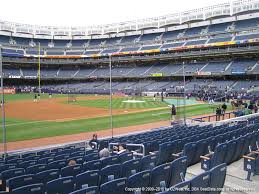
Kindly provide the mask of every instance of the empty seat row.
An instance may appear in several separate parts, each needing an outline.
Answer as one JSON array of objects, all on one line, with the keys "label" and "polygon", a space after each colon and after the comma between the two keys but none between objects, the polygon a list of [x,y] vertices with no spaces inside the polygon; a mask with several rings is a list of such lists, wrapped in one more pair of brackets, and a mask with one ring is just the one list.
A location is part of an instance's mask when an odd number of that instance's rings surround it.
[{"label": "empty seat row", "polygon": [[[127,184],[129,188],[136,188],[143,187],[148,188],[152,186],[165,188],[172,186],[181,182],[185,175],[186,171],[186,157],[183,157],[171,163],[164,164],[156,167],[152,169],[139,172],[133,167],[127,166],[131,169],[121,169],[120,165],[115,165],[109,166],[99,171],[98,170],[88,171],[80,174],[75,177],[71,176],[63,177],[58,177],[58,171],[54,170],[48,172],[48,177],[46,173],[42,172],[37,175],[22,175],[17,177],[11,178],[7,180],[7,191],[10,191],[14,193],[25,191],[29,194],[34,192],[31,190],[36,190],[36,193],[44,193],[45,189],[46,189],[47,194],[54,194],[58,193],[63,194],[73,192],[74,190],[78,190],[81,192],[86,192],[86,187],[87,190],[95,188],[98,192],[100,187],[100,193],[110,193],[113,189],[117,190],[116,186],[112,187],[111,186],[119,181],[123,181]],[[130,191],[126,193],[135,193]],[[40,176],[37,179],[36,176]],[[142,193],[149,193],[149,192],[144,192]],[[151,194],[156,192],[150,192]],[[123,171],[128,171],[126,173]],[[49,175],[51,175],[51,180]],[[126,192],[126,189],[123,191]],[[20,173],[22,173],[22,169]]]},{"label": "empty seat row", "polygon": [[259,131],[254,131],[256,132],[250,133],[245,135],[221,144],[217,145],[215,150],[214,152],[200,158],[202,158],[201,166],[203,170],[208,170],[214,167],[219,164],[224,163],[230,164],[231,163],[239,159],[250,150],[257,141],[259,135]]}]

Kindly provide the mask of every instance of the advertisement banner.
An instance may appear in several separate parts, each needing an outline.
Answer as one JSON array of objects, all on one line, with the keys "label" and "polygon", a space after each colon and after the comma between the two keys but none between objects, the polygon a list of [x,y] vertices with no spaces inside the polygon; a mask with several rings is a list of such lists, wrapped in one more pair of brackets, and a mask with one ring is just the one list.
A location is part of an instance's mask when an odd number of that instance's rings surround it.
[{"label": "advertisement banner", "polygon": [[[3,92],[4,90],[4,94],[15,94],[16,93],[16,89],[14,88],[4,88]],[[2,90],[0,88],[0,94],[2,94]]]},{"label": "advertisement banner", "polygon": [[211,72],[207,72],[199,71],[196,73],[199,75],[211,75]]},{"label": "advertisement banner", "polygon": [[162,77],[163,75],[163,73],[152,73],[151,76],[154,77]]}]

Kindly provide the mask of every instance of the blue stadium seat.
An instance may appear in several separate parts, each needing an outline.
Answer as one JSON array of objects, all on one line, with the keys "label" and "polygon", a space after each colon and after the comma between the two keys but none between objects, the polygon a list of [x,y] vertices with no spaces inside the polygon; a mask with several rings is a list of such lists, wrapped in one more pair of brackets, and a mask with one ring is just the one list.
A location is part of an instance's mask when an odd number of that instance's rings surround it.
[{"label": "blue stadium seat", "polygon": [[100,184],[102,184],[109,181],[119,178],[120,178],[121,172],[121,166],[120,164],[116,164],[114,165],[110,165],[100,170],[100,174],[101,178],[100,180]]},{"label": "blue stadium seat", "polygon": [[253,131],[251,135],[252,135],[251,141],[249,147],[250,145],[249,149],[250,147],[250,151],[257,151],[258,149],[258,141],[257,143],[259,131]]},{"label": "blue stadium seat", "polygon": [[131,152],[127,152],[119,154],[119,157],[120,163],[123,163],[132,159],[133,159],[133,153]]},{"label": "blue stadium seat", "polygon": [[230,164],[232,161],[233,160],[237,145],[237,144],[236,140],[232,140],[228,142],[227,145],[227,149],[226,153],[224,157],[223,163]]},{"label": "blue stadium seat", "polygon": [[18,176],[8,179],[6,182],[6,189],[7,191],[11,191],[17,188],[24,186],[33,184],[37,182],[35,176],[32,174],[27,174],[25,175]]},{"label": "blue stadium seat", "polygon": [[3,164],[5,165],[0,165],[0,173],[6,170],[15,169],[17,165],[15,164]]},{"label": "blue stadium seat", "polygon": [[75,177],[76,189],[80,189],[86,187],[94,186],[98,186],[99,182],[99,170],[92,170],[94,171],[90,171],[84,172],[80,174],[79,174]]},{"label": "blue stadium seat", "polygon": [[49,152],[51,153],[46,153],[41,155],[42,158],[51,157],[53,157],[53,159],[56,155],[56,153],[55,153]]},{"label": "blue stadium seat", "polygon": [[209,191],[208,194],[220,194],[221,192],[217,190],[221,188],[223,188],[225,182],[226,172],[227,167],[225,163],[222,164],[215,167],[210,170],[210,188],[216,190],[214,191]]},{"label": "blue stadium seat", "polygon": [[[149,194],[149,191],[147,191],[141,190],[142,187],[146,188],[150,187],[151,173],[151,171],[150,170],[146,170],[133,175],[129,177],[127,183],[127,187],[133,189],[137,188],[140,191],[139,194]],[[130,191],[127,193],[132,194],[134,194],[133,190],[131,193]]]},{"label": "blue stadium seat", "polygon": [[59,177],[60,173],[59,174],[59,169],[51,169],[49,170],[43,171],[36,174],[36,177],[39,183],[40,182],[45,184],[49,181],[54,180],[52,179],[57,179]]},{"label": "blue stadium seat", "polygon": [[20,156],[18,155],[10,155],[6,157],[5,160],[7,162],[14,159],[20,159]]},{"label": "blue stadium seat", "polygon": [[[208,188],[209,186],[210,177],[210,173],[211,172],[207,171],[203,173],[199,175],[198,175],[190,180],[191,184],[191,188],[193,188],[191,193],[194,194],[204,194],[204,190],[203,192],[201,188]],[[198,189],[197,191],[195,190]]]},{"label": "blue stadium seat", "polygon": [[100,194],[125,194],[127,193],[125,187],[126,189],[126,183],[127,179],[125,178],[121,178],[119,179],[113,180],[101,185],[100,188]]},{"label": "blue stadium seat", "polygon": [[70,155],[68,154],[59,154],[61,155],[56,155],[54,158],[55,161],[62,160],[66,160],[70,158]]},{"label": "blue stadium seat", "polygon": [[144,156],[141,160],[141,171],[145,170],[149,170],[154,168],[156,164],[157,160],[157,155],[147,155],[149,156]]},{"label": "blue stadium seat", "polygon": [[99,154],[97,153],[91,153],[93,154],[89,154],[84,157],[85,162],[89,162],[90,161],[99,159]]},{"label": "blue stadium seat", "polygon": [[84,157],[85,156],[85,152],[83,151],[76,151],[78,152],[74,152],[70,154],[70,157],[76,157],[80,156]]},{"label": "blue stadium seat", "polygon": [[54,158],[52,157],[46,157],[42,158],[38,160],[38,164],[48,164],[54,161]]},{"label": "blue stadium seat", "polygon": [[84,171],[91,170],[100,170],[102,167],[102,163],[100,159],[96,160],[94,160],[84,163],[82,168]]},{"label": "blue stadium seat", "polygon": [[187,156],[187,166],[193,165],[194,163],[195,158],[196,154],[197,146],[196,142],[193,142],[185,144],[183,152],[184,157],[185,156]]},{"label": "blue stadium seat", "polygon": [[29,161],[30,160],[34,160],[39,161],[37,160],[41,159],[41,156],[30,156],[23,159],[24,160]]},{"label": "blue stadium seat", "polygon": [[47,170],[47,165],[43,164],[39,164],[31,166],[26,169],[26,173],[31,174],[37,174],[39,172]]},{"label": "blue stadium seat", "polygon": [[172,152],[173,148],[172,147],[173,144],[170,142],[165,142],[167,143],[163,143],[159,145],[158,156],[157,165],[163,164],[167,162],[170,162],[172,157],[171,157],[173,153]]},{"label": "blue stadium seat", "polygon": [[60,178],[47,182],[46,189],[47,194],[66,194],[72,192],[74,189],[74,178],[71,176],[67,177],[64,177]]},{"label": "blue stadium seat", "polygon": [[128,177],[139,172],[141,165],[141,159],[133,159],[128,161],[127,161],[123,163],[121,167],[122,167],[121,173],[121,177]]},{"label": "blue stadium seat", "polygon": [[119,158],[116,154],[115,156],[111,156],[103,159],[101,160],[102,162],[102,166],[103,168],[109,165],[119,164],[120,162]]},{"label": "blue stadium seat", "polygon": [[218,165],[223,163],[224,162],[224,158],[227,150],[227,143],[223,143],[216,146],[214,153],[209,155],[201,156],[202,159],[201,164],[201,168],[204,170],[209,170],[214,167]]},{"label": "blue stadium seat", "polygon": [[21,155],[21,158],[27,158],[32,156],[36,156],[36,152],[34,153],[33,151],[32,153],[28,153],[24,154]]},{"label": "blue stadium seat", "polygon": [[29,167],[37,164],[37,161],[35,160],[31,160],[33,161],[26,161],[21,163],[20,162],[18,166],[21,168],[25,168],[25,169]]},{"label": "blue stadium seat", "polygon": [[2,183],[2,187],[5,188],[6,186],[6,180],[7,180],[14,177],[24,175],[25,173],[25,169],[21,168],[16,168],[14,169],[6,170],[1,173],[0,176],[0,182]]},{"label": "blue stadium seat", "polygon": [[182,157],[181,157],[175,160],[171,163],[171,173],[169,182],[167,186],[168,187],[174,186],[175,185],[181,182],[182,182],[182,180],[185,176],[187,168],[187,158],[188,157],[184,156]]},{"label": "blue stadium seat", "polygon": [[85,155],[94,154],[94,153],[97,154],[99,153],[98,149],[92,149],[88,150],[85,150]]},{"label": "blue stadium seat", "polygon": [[9,164],[14,164],[18,165],[18,163],[20,163],[24,161],[24,159],[20,158],[13,158],[15,159],[10,159],[5,162]]},{"label": "blue stadium seat", "polygon": [[[178,153],[182,151],[184,145],[182,144],[184,143],[182,139],[177,139],[179,140],[172,141],[172,146],[171,144],[172,148],[171,153],[174,154]],[[175,159],[175,157],[171,156],[171,160]]]},{"label": "blue stadium seat", "polygon": [[18,188],[13,190],[11,193],[14,194],[45,194],[45,188],[43,184],[41,183],[37,184],[34,184],[21,187]]},{"label": "blue stadium seat", "polygon": [[200,139],[202,140],[198,140],[196,143],[196,153],[193,157],[193,163],[196,164],[196,163],[200,162],[201,158],[199,157],[205,155],[208,153],[208,149],[209,143],[208,139]]},{"label": "blue stadium seat", "polygon": [[42,155],[50,153],[50,150],[41,150],[43,151],[39,151],[36,153],[38,156],[42,156]]},{"label": "blue stadium seat", "polygon": [[48,164],[48,168],[51,169],[60,169],[66,166],[68,162],[66,161],[68,160],[56,160],[58,161],[54,161]]},{"label": "blue stadium seat", "polygon": [[73,192],[69,194],[98,194],[99,192],[99,190],[97,186],[93,186],[93,187],[84,188]]},{"label": "blue stadium seat", "polygon": [[245,138],[244,136],[240,137],[236,139],[237,140],[237,144],[235,152],[233,155],[233,161],[237,161],[242,156],[241,154],[243,146],[244,146]]},{"label": "blue stadium seat", "polygon": [[67,161],[69,162],[71,160],[75,160],[77,164],[83,164],[84,162],[84,157],[83,156],[79,156],[77,157],[70,157]]},{"label": "blue stadium seat", "polygon": [[167,190],[163,192],[159,192],[158,194],[191,194],[191,182],[189,181],[184,181],[174,186],[167,189]]},{"label": "blue stadium seat", "polygon": [[242,156],[249,153],[249,147],[252,137],[252,135],[250,134],[246,134],[244,137],[245,139],[243,147],[241,153]]},{"label": "blue stadium seat", "polygon": [[79,164],[77,164],[73,166],[68,166],[61,169],[61,173],[60,173],[62,177],[71,176],[75,176],[79,174],[80,174],[81,170],[81,165]]},{"label": "blue stadium seat", "polygon": [[[150,185],[155,188],[159,188],[164,189],[167,187],[169,180],[170,182],[171,168],[171,163],[167,163],[162,165],[161,165],[154,168],[153,169],[151,173],[151,183]],[[151,194],[156,192],[152,191],[151,190]]]},{"label": "blue stadium seat", "polygon": [[57,154],[62,151],[63,151],[63,148],[55,148],[50,150],[52,151],[50,152]]}]

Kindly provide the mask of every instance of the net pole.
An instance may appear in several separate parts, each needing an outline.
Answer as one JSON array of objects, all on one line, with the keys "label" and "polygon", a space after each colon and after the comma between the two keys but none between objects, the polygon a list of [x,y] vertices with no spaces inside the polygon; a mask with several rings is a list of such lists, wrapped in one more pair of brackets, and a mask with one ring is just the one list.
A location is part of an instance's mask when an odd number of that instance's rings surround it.
[{"label": "net pole", "polygon": [[4,157],[6,157],[7,151],[6,135],[6,131],[5,114],[5,104],[4,91],[3,74],[2,53],[2,49],[0,44],[0,65],[1,81],[1,97],[2,119],[2,128],[3,132],[2,132],[3,137],[2,138]]},{"label": "net pole", "polygon": [[41,74],[40,70],[41,68],[40,53],[40,41],[38,44],[38,91],[40,95],[41,93]]},{"label": "net pole", "polygon": [[184,97],[183,101],[184,99],[184,105],[183,110],[184,108],[183,112],[184,116],[183,114],[184,117],[184,121],[183,119],[184,122],[184,125],[186,125],[186,84],[185,69],[185,62],[183,61],[182,65],[183,63],[183,82],[184,88],[183,93]]},{"label": "net pole", "polygon": [[109,75],[110,79],[109,78],[110,82],[110,126],[112,135],[112,139],[114,135],[113,132],[113,115],[112,100],[112,57],[113,56],[109,55],[109,71],[110,77]]}]

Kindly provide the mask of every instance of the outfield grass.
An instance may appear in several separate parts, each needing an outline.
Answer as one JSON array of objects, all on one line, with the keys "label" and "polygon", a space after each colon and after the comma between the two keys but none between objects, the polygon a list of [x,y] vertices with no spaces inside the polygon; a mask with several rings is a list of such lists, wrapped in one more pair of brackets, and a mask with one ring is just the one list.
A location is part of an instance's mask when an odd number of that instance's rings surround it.
[{"label": "outfield grass", "polygon": [[[112,101],[112,108],[115,109],[146,109],[151,108],[166,107],[169,105],[165,102],[162,102],[158,100],[155,101],[151,98],[139,97],[135,97],[133,98],[114,98]],[[71,102],[68,104],[84,106],[89,107],[95,107],[108,109],[110,105],[109,102],[109,98],[107,95],[107,99],[86,100],[78,100],[75,102]],[[128,100],[136,100],[142,101],[144,102],[134,103],[122,102]],[[66,101],[64,101],[64,103],[69,103]]]},{"label": "outfield grass", "polygon": [[[36,94],[32,93],[29,93],[31,94],[5,94],[5,100],[7,103],[11,101],[26,100],[32,100],[34,99],[34,95]],[[56,95],[52,95],[53,98],[67,97],[67,95],[65,94],[60,94]],[[41,99],[48,99],[49,97],[49,95],[47,94],[41,94]]]},{"label": "outfield grass", "polygon": [[[58,136],[73,134],[84,132],[88,132],[102,130],[110,128],[110,117],[106,116],[106,117],[93,118],[70,121],[58,122],[36,121],[32,121],[9,118],[6,118],[7,141],[10,142],[40,138]],[[149,98],[135,97],[136,100],[145,100],[145,103],[124,103],[121,101],[134,98],[113,98],[113,109],[135,109],[160,108],[162,109],[142,112],[119,115],[113,116],[113,124],[114,128],[138,125],[161,121],[170,120],[170,109],[167,103],[153,100],[153,98]],[[205,114],[214,113],[217,105],[200,104],[185,107],[187,117]],[[72,104],[83,106],[106,108],[109,108],[109,98],[105,99],[89,100],[79,100]],[[34,94],[20,94],[18,95],[6,95],[6,100],[7,102],[19,100],[33,99]],[[181,117],[184,113],[184,108],[180,106],[177,110],[177,114]],[[43,94],[40,98],[48,98],[48,94]],[[53,97],[66,97],[66,95],[53,95]],[[1,128],[0,130],[0,138],[2,138]],[[66,101],[62,103],[67,103]]]},{"label": "outfield grass", "polygon": [[[73,121],[57,122],[46,122],[42,121],[38,122],[29,122],[21,121],[13,119],[8,119],[6,128],[7,130],[7,141],[10,142],[24,140],[28,140],[32,139],[73,134],[84,132],[99,131],[97,130],[109,129],[110,125],[110,117],[99,117],[101,118],[96,118],[77,120]],[[169,120],[170,118],[170,111],[169,107],[164,109],[144,112],[138,113],[132,113],[123,115],[119,115],[113,116],[113,124],[114,128],[121,127],[131,126],[149,123],[153,122]],[[186,117],[197,115],[212,113],[214,111],[211,107],[211,105],[203,104],[201,105],[195,105],[186,107]],[[182,115],[184,110],[182,109],[178,109],[178,114]],[[2,133],[0,133],[0,138],[2,138]]]}]

